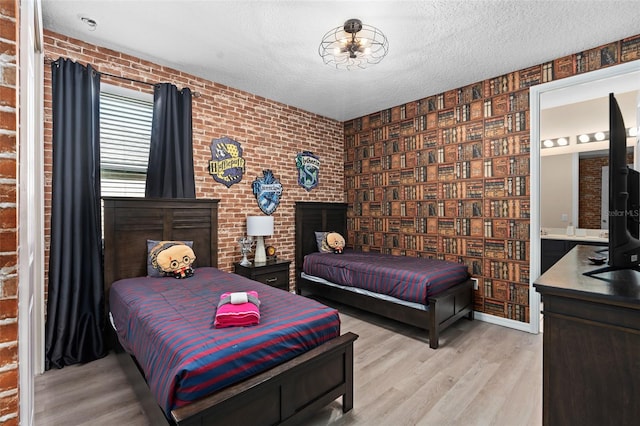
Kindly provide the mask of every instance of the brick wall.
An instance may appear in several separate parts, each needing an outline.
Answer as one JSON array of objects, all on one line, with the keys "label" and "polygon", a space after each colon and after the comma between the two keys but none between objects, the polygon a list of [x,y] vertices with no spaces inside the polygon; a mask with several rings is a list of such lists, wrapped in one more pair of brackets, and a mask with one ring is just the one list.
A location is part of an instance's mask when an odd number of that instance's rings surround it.
[{"label": "brick wall", "polygon": [[[591,157],[580,159],[579,164],[579,223],[578,227],[590,229],[601,229],[601,197],[602,175],[602,167],[608,166],[608,155],[597,157]],[[633,164],[633,153],[627,154],[627,164]]]},{"label": "brick wall", "polygon": [[579,160],[579,179],[580,183],[579,194],[579,228],[600,229],[601,225],[600,221],[601,217],[601,199],[602,167],[608,165],[608,156],[586,158]]},{"label": "brick wall", "polygon": [[17,123],[18,119],[17,102],[17,33],[18,6],[15,0],[0,0],[0,424],[6,426],[18,424],[18,311],[17,242],[18,238],[17,221]]},{"label": "brick wall", "polygon": [[[201,95],[193,98],[193,136],[196,197],[220,199],[219,210],[219,268],[231,271],[233,262],[241,261],[237,239],[246,233],[246,215],[262,215],[250,186],[254,179],[263,176],[262,170],[271,169],[284,187],[280,204],[274,213],[275,235],[265,239],[266,245],[275,245],[281,258],[294,260],[294,202],[299,201],[343,202],[343,132],[342,123],[248,93],[111,50],[45,31],[45,56],[54,60],[63,57],[94,66],[98,71],[152,83],[171,82],[180,88],[187,87]],[[229,188],[215,181],[208,173],[208,163],[212,156],[210,148],[211,140],[227,136],[241,143],[246,164],[246,171],[242,181]],[[45,68],[45,243],[47,257],[49,244],[51,177],[51,73],[48,64]],[[319,186],[309,192],[297,184],[295,156],[305,149],[319,156],[321,163]],[[152,93],[152,86],[103,76],[101,82],[130,88],[141,92]],[[291,284],[294,271],[291,267]]]}]

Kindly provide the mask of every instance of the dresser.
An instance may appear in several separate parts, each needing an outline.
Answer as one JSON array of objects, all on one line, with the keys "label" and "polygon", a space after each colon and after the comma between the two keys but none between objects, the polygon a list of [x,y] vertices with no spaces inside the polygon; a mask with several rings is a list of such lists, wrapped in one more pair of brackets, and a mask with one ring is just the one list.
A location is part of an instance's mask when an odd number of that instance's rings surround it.
[{"label": "dresser", "polygon": [[632,270],[609,272],[590,277],[582,273],[600,268],[587,261],[597,248],[592,246],[578,245],[572,249],[546,272],[535,281],[534,288],[543,296],[543,425],[634,425],[640,418],[640,273]]},{"label": "dresser", "polygon": [[252,262],[251,265],[244,266],[239,263],[234,263],[234,272],[238,274],[259,282],[287,291],[289,291],[289,272],[291,261],[287,260],[272,260],[257,265]]}]

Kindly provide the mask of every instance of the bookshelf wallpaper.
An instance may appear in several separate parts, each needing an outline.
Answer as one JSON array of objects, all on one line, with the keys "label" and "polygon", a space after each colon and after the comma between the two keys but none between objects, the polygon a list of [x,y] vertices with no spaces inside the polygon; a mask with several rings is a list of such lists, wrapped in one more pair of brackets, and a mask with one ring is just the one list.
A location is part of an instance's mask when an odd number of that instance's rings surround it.
[{"label": "bookshelf wallpaper", "polygon": [[529,321],[530,128],[529,105],[529,87],[535,85],[626,62],[640,59],[640,35],[549,62],[394,107],[345,122],[345,198],[348,204],[347,244],[355,249],[418,257],[430,257],[465,263],[480,285],[475,294],[475,309],[480,312],[525,322]]}]

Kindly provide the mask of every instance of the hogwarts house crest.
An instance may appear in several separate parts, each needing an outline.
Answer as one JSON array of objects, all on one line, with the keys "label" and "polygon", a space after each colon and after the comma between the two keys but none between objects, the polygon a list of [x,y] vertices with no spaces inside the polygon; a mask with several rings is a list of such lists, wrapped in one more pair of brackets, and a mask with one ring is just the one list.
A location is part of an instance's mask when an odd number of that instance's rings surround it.
[{"label": "hogwarts house crest", "polygon": [[263,177],[255,179],[252,185],[253,193],[256,197],[259,207],[265,214],[270,215],[275,211],[279,204],[282,192],[282,186],[278,179],[276,179],[271,170],[263,170]]},{"label": "hogwarts house crest", "polygon": [[298,170],[298,184],[308,191],[318,186],[318,179],[320,164],[319,157],[308,151],[304,151],[296,155],[296,166]]},{"label": "hogwarts house crest", "polygon": [[209,172],[214,180],[224,185],[228,188],[232,185],[241,181],[245,170],[245,161],[242,157],[243,151],[239,143],[225,136],[219,139],[213,139],[211,145],[212,159],[209,163]]}]

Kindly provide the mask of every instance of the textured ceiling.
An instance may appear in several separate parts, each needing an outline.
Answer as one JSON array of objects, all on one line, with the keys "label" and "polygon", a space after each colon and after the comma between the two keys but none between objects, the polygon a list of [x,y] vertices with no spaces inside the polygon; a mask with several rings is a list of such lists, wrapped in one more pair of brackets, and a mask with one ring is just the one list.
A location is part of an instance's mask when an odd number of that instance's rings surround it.
[{"label": "textured ceiling", "polygon": [[[44,28],[128,54],[331,118],[343,121],[568,55],[640,33],[640,0],[614,1],[558,0],[302,1],[266,0],[262,1],[120,0],[42,0]],[[357,18],[382,30],[389,38],[389,54],[381,63],[364,70],[337,70],[324,64],[318,54],[318,46],[323,35],[349,18]],[[98,22],[93,31],[80,20],[86,16]]]}]

